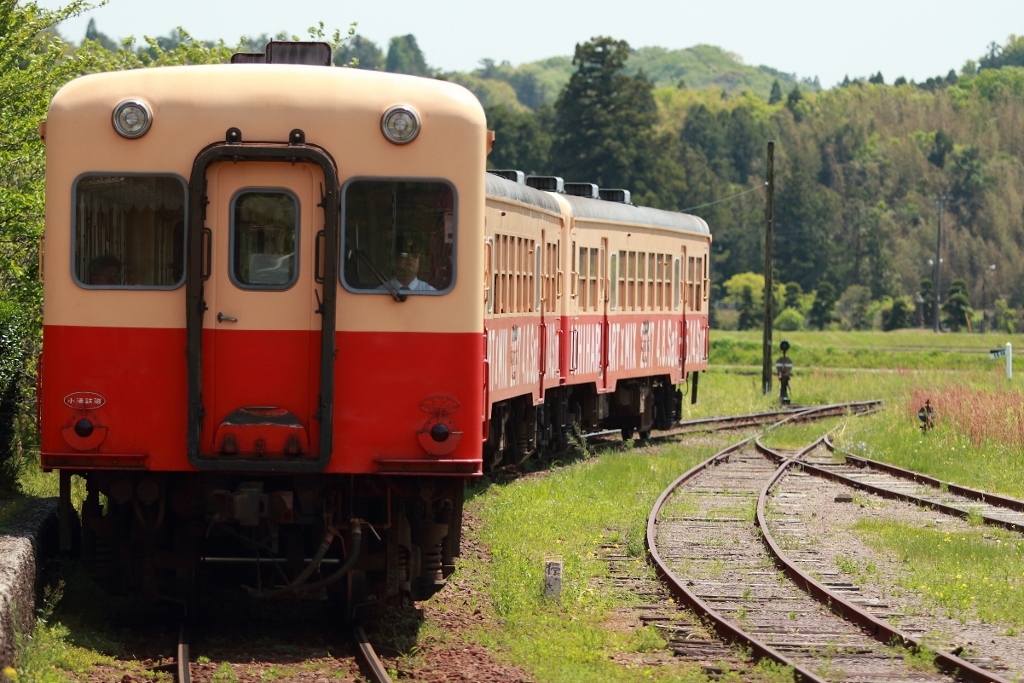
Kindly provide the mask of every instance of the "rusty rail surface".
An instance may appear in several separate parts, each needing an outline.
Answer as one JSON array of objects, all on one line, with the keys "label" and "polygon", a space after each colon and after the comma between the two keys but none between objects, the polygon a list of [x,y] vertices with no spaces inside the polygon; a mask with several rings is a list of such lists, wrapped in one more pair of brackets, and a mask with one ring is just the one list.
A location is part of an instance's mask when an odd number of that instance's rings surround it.
[{"label": "rusty rail surface", "polygon": [[1017,512],[1024,513],[1024,501],[999,494],[992,493],[959,485],[883,462],[852,454],[838,449],[827,436],[822,443],[827,449],[844,457],[847,462],[858,467],[865,467],[877,470],[924,485],[940,490],[945,490],[960,496],[983,503]]},{"label": "rusty rail surface", "polygon": [[392,680],[386,669],[367,639],[364,631],[361,626],[356,626],[353,630],[352,636],[354,641],[358,646],[358,654],[363,667],[369,674],[374,683],[392,683]]},{"label": "rusty rail surface", "polygon": [[[762,453],[780,463],[778,470],[764,486],[758,498],[756,524],[761,529],[763,542],[774,559],[776,566],[786,574],[793,582],[841,617],[858,625],[867,633],[880,642],[888,644],[897,643],[906,648],[921,651],[924,645],[921,641],[893,627],[847,600],[818,581],[791,562],[771,533],[766,517],[767,498],[771,490],[786,474],[791,467],[801,467],[805,472],[810,471],[835,481],[831,473],[803,462],[799,459],[825,442],[826,437],[822,437],[791,457],[764,446],[759,439],[755,439],[755,447]],[[935,651],[934,663],[938,668],[959,678],[974,683],[1011,683],[1010,681],[947,652]]]},{"label": "rusty rail surface", "polygon": [[[768,659],[793,669],[796,680],[811,683],[822,683],[826,680],[800,665],[752,635],[745,632],[705,602],[686,586],[684,582],[672,572],[657,548],[657,530],[659,513],[676,489],[705,470],[727,460],[731,454],[739,450],[754,440],[750,436],[720,451],[708,459],[692,468],[670,484],[657,499],[648,518],[645,542],[650,559],[658,575],[666,584],[676,598],[707,618],[717,634],[725,639],[748,647],[757,659]],[[778,422],[806,420],[844,414],[856,406],[863,406],[863,410],[877,409],[882,402],[867,402],[854,404],[838,404],[795,411]]]}]

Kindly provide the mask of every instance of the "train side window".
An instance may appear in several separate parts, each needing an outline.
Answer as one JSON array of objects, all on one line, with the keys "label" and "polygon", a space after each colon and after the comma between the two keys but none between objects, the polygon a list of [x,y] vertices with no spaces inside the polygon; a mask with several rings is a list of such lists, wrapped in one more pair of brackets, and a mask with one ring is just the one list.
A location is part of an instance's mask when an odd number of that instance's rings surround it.
[{"label": "train side window", "polygon": [[232,201],[231,250],[231,280],[243,289],[281,290],[290,287],[296,281],[299,219],[299,204],[293,193],[283,190],[245,190],[236,194]]},{"label": "train side window", "polygon": [[673,310],[679,311],[680,297],[680,275],[681,267],[679,257],[673,260],[672,289]]},{"label": "train side window", "polygon": [[343,259],[342,282],[346,289],[359,293],[390,294],[386,282],[394,288],[407,289],[410,294],[427,295],[445,293],[453,287],[455,275],[456,198],[454,188],[446,182],[432,181],[358,179],[349,182],[343,189]]},{"label": "train side window", "polygon": [[610,263],[609,272],[611,284],[610,290],[610,309],[616,311],[618,299],[618,254],[612,253],[610,256]]},{"label": "train side window", "polygon": [[84,175],[76,181],[74,189],[72,270],[75,281],[83,287],[99,288],[174,289],[184,283],[185,243],[186,185],[182,178],[166,175],[106,175]]}]

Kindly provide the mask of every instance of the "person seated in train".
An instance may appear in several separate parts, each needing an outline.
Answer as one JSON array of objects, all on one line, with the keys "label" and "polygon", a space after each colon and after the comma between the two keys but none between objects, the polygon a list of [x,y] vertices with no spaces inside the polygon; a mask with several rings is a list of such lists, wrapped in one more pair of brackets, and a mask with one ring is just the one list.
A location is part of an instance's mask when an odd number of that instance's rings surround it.
[{"label": "person seated in train", "polygon": [[110,253],[106,253],[95,258],[89,263],[88,270],[89,281],[88,284],[106,286],[122,284],[121,279],[122,264],[118,258]]},{"label": "person seated in train", "polygon": [[[418,240],[412,235],[400,235],[396,240],[396,246],[393,264],[393,276],[389,282],[394,288],[403,291],[436,291],[435,287],[418,278],[422,253],[422,249]],[[379,289],[386,289],[382,285]]]}]

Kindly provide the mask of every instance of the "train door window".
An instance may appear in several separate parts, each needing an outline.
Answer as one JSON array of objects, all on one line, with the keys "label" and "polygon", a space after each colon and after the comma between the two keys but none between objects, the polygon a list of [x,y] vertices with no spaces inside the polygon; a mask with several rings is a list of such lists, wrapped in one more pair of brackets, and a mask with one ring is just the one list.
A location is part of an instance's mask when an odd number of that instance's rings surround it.
[{"label": "train door window", "polygon": [[672,287],[672,292],[673,310],[679,310],[680,296],[680,269],[681,271],[680,259],[676,258],[673,262]]},{"label": "train door window", "polygon": [[498,245],[498,285],[497,290],[498,298],[497,313],[502,314],[508,311],[507,299],[508,295],[508,237],[507,235],[500,235]]},{"label": "train door window", "polygon": [[588,280],[588,298],[590,310],[595,312],[599,310],[599,269],[598,248],[590,248],[589,253]]},{"label": "train door window", "polygon": [[696,291],[695,287],[696,267],[696,258],[691,256],[687,260],[686,276],[687,282],[686,294],[687,298],[687,310],[691,311],[695,309],[695,295]]},{"label": "train door window", "polygon": [[672,310],[672,284],[673,280],[672,275],[672,259],[670,254],[662,254],[663,270],[662,286],[663,296],[663,305],[662,310],[668,311]]},{"label": "train door window", "polygon": [[619,290],[619,299],[621,310],[628,310],[629,306],[628,291],[628,252],[624,251],[619,251],[619,282],[618,286]]},{"label": "train door window", "polygon": [[542,259],[543,255],[539,245],[534,241],[533,250],[535,255],[534,262],[534,306],[533,310],[540,313],[542,305]]},{"label": "train door window", "polygon": [[543,310],[548,313],[555,312],[557,260],[557,244],[553,243],[546,243],[544,253],[542,294],[543,300]]},{"label": "train door window", "polygon": [[484,286],[485,290],[485,305],[488,313],[493,313],[494,295],[493,268],[493,238],[488,237],[485,241],[485,258],[484,262],[485,266]]},{"label": "train door window", "polygon": [[355,180],[348,183],[343,190],[343,245],[344,263],[342,281],[347,290],[362,293],[388,294],[390,288],[408,289],[411,294],[434,294],[449,291],[454,283],[455,271],[455,190],[447,183],[434,181]]},{"label": "train door window", "polygon": [[703,300],[705,303],[709,303],[710,288],[709,271],[709,254],[705,251],[703,259],[702,286],[703,284]]},{"label": "train door window", "polygon": [[578,285],[577,289],[578,297],[578,309],[585,312],[589,307],[589,290],[588,285],[589,271],[588,249],[585,247],[579,247],[579,259],[577,265],[577,279]]},{"label": "train door window", "polygon": [[184,283],[186,192],[185,182],[177,176],[145,175],[87,175],[78,179],[74,189],[72,273],[77,283],[86,287],[117,288],[174,289]]},{"label": "train door window", "polygon": [[647,255],[641,252],[637,256],[637,308],[640,310],[647,310]]},{"label": "train door window", "polygon": [[696,257],[695,262],[695,275],[694,286],[695,290],[694,303],[694,309],[698,312],[702,310],[703,295],[703,281],[702,277],[703,271],[702,257]]},{"label": "train door window", "polygon": [[296,256],[298,246],[299,204],[295,196],[288,190],[242,190],[232,199],[231,252],[230,274],[233,282],[244,289],[283,290],[294,284],[298,271]]},{"label": "train door window", "polygon": [[618,254],[612,253],[610,256],[610,265],[609,272],[611,285],[610,290],[610,310],[616,310],[618,301]]}]

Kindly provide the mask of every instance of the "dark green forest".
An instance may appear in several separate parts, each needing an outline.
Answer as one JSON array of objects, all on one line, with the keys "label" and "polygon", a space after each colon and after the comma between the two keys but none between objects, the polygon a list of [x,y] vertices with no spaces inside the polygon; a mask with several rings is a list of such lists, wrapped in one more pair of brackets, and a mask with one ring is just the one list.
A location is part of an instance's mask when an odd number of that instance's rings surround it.
[{"label": "dark green forest", "polygon": [[[354,30],[326,32],[322,23],[301,39],[326,40],[335,46],[335,65],[443,79],[462,84],[478,96],[498,137],[488,165],[631,190],[634,203],[694,213],[707,219],[713,233],[713,326],[758,326],[762,309],[766,142],[776,141],[774,304],[777,327],[894,328],[932,324],[933,274],[940,206],[944,232],[939,269],[940,323],[951,331],[984,327],[1024,332],[1024,271],[1020,270],[1024,248],[1024,37],[981,48],[979,58],[955,69],[936,64],[936,76],[920,83],[875,74],[828,89],[765,66],[746,66],[737,55],[706,45],[681,50],[632,46],[608,36],[578,44],[574,54],[517,66],[485,59],[473,73],[441,72],[431,67],[413,35],[398,36],[380,47]],[[234,51],[261,51],[267,40],[295,38],[284,34],[244,37],[236,43],[197,41],[181,28],[145,41],[111,39],[93,22],[83,37],[61,37],[55,27],[90,8],[84,0],[70,0],[63,10],[45,10],[30,2],[0,1],[0,487],[9,477],[22,441],[31,440],[36,362],[40,346],[41,306],[38,260],[43,221],[44,148],[37,131],[54,91],[73,77],[99,71],[227,61]]]}]

